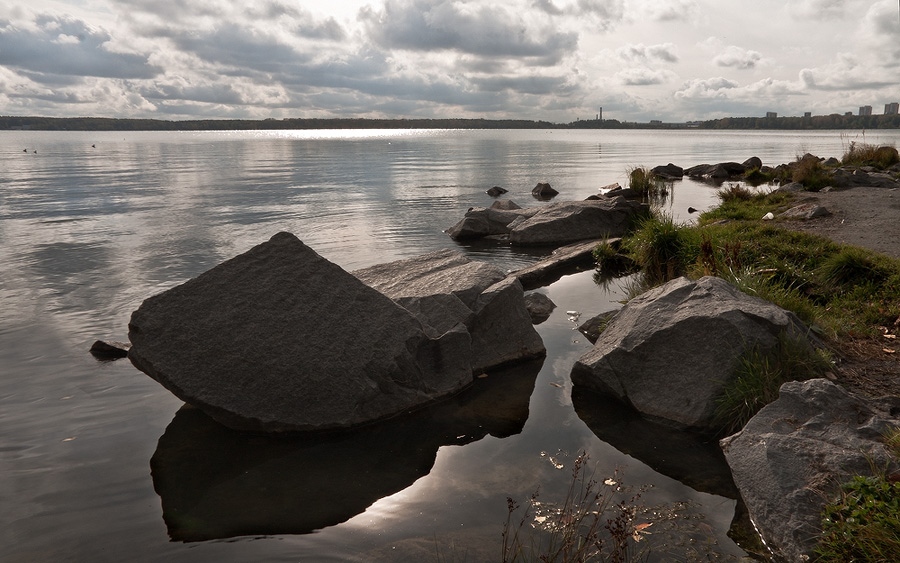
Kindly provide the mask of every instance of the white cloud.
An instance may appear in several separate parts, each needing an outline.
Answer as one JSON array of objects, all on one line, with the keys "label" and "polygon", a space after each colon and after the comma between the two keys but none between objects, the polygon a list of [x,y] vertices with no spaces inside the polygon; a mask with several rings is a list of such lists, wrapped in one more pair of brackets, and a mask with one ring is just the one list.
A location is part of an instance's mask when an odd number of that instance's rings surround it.
[{"label": "white cloud", "polygon": [[847,10],[851,8],[847,0],[797,0],[787,4],[790,12],[796,19],[803,20],[837,20],[845,16]]},{"label": "white cloud", "polygon": [[725,48],[725,50],[714,57],[713,63],[721,67],[730,67],[744,70],[756,67],[762,60],[762,56],[758,51],[744,49],[733,45]]},{"label": "white cloud", "polygon": [[673,63],[678,62],[677,47],[672,43],[659,44],[647,46],[641,43],[637,44],[628,44],[615,50],[616,55],[624,61],[631,62],[641,62],[652,61]]},{"label": "white cloud", "polygon": [[670,82],[675,79],[675,75],[671,71],[661,70],[655,70],[644,67],[635,67],[620,71],[613,77],[616,81],[624,85],[637,86],[644,86],[660,84]]},{"label": "white cloud", "polygon": [[693,99],[723,98],[727,96],[727,91],[740,87],[737,82],[720,77],[705,79],[693,79],[688,81],[674,94],[676,98]]}]

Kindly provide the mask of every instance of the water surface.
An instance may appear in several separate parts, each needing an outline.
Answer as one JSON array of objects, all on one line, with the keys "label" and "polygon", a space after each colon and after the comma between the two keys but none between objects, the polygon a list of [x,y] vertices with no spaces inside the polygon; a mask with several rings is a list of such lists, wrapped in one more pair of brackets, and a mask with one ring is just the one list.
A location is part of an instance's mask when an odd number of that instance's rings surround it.
[{"label": "water surface", "polygon": [[[324,256],[350,270],[450,246],[509,270],[531,263],[546,251],[516,252],[505,246],[458,246],[443,233],[470,207],[491,204],[486,189],[499,184],[522,206],[543,205],[529,195],[536,182],[550,182],[563,199],[584,199],[605,185],[624,181],[628,166],[674,163],[683,166],[760,156],[765,164],[779,164],[806,152],[839,157],[851,138],[846,132],[548,131],[277,131],[255,132],[0,132],[0,506],[0,558],[4,561],[298,561],[426,560],[444,558],[496,559],[507,496],[524,501],[539,487],[549,499],[567,484],[567,469],[557,469],[548,459],[566,460],[556,453],[586,450],[602,476],[621,468],[626,482],[651,486],[642,499],[650,505],[686,502],[724,554],[742,553],[725,535],[737,505],[716,472],[714,454],[697,454],[714,469],[702,480],[686,478],[684,464],[653,458],[655,429],[615,422],[601,401],[572,396],[568,374],[574,361],[591,347],[565,313],[579,310],[583,318],[618,306],[624,292],[616,285],[601,291],[587,272],[567,277],[542,290],[558,304],[551,318],[538,328],[549,350],[545,361],[501,375],[448,406],[423,414],[430,422],[381,427],[361,442],[348,439],[287,444],[244,439],[198,421],[174,396],[125,361],[99,362],[86,352],[95,338],[126,340],[129,315],[147,297],[179,283],[287,229]],[[715,203],[714,187],[688,180],[677,182],[667,208],[678,220],[689,221],[688,206],[705,209]],[[866,142],[899,141],[897,132],[866,133]],[[173,524],[172,507],[191,516]]]}]

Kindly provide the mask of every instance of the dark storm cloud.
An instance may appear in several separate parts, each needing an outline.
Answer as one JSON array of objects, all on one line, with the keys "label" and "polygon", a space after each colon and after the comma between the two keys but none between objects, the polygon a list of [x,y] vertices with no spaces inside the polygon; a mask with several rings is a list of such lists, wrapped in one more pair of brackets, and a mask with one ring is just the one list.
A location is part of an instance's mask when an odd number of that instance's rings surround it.
[{"label": "dark storm cloud", "polygon": [[291,21],[290,25],[298,36],[306,38],[333,41],[340,41],[345,39],[347,35],[345,31],[335,19],[331,17],[323,20],[317,20],[311,13],[286,3],[272,1],[249,7],[245,10],[245,15],[248,20],[257,22],[264,21],[273,21],[285,18]]},{"label": "dark storm cloud", "polygon": [[159,84],[152,87],[142,88],[139,92],[143,97],[151,101],[174,100],[215,104],[236,105],[242,105],[246,103],[242,96],[230,85],[224,85],[220,84],[199,86],[183,86],[171,84]]},{"label": "dark storm cloud", "polygon": [[214,29],[201,31],[181,30],[160,31],[161,34],[166,35],[181,49],[192,53],[208,62],[238,67],[244,67],[252,71],[277,72],[282,70],[285,65],[292,65],[309,60],[310,56],[296,51],[293,47],[282,43],[276,38],[234,23],[225,23]]},{"label": "dark storm cloud", "polygon": [[670,43],[646,46],[643,44],[630,44],[620,48],[616,49],[616,53],[623,61],[634,62],[656,61],[670,63],[675,63],[679,61],[676,45]]},{"label": "dark storm cloud", "polygon": [[558,16],[564,14],[565,12],[559,8],[550,0],[536,0],[532,3],[534,7],[550,15]]},{"label": "dark storm cloud", "polygon": [[522,94],[541,95],[566,95],[575,90],[575,86],[569,82],[566,77],[552,76],[493,76],[472,79],[472,83],[481,90],[491,92],[499,92],[507,90]]},{"label": "dark storm cloud", "polygon": [[455,51],[485,57],[504,57],[527,58],[534,64],[549,66],[555,64],[577,48],[577,33],[555,31],[549,24],[538,30],[532,29],[521,19],[500,7],[492,6],[479,6],[473,9],[471,5],[450,0],[386,0],[383,11],[377,12],[367,7],[360,11],[359,17],[373,40],[383,47],[420,51]]},{"label": "dark storm cloud", "polygon": [[[32,78],[37,74],[136,79],[156,76],[162,70],[148,63],[147,56],[113,52],[108,49],[107,43],[112,38],[106,32],[93,28],[74,18],[42,15],[36,18],[36,30],[18,28],[6,22],[0,29],[0,64],[15,69],[31,73]],[[53,80],[48,78],[44,82]]]}]

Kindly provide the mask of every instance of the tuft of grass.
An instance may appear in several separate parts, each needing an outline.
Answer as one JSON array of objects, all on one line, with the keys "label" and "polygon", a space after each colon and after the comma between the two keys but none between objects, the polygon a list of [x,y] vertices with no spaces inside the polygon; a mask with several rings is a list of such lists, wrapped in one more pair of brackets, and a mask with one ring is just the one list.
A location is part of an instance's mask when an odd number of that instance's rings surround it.
[{"label": "tuft of grass", "polygon": [[842,164],[846,165],[865,166],[873,166],[880,169],[884,169],[900,162],[900,154],[896,148],[892,146],[878,146],[866,143],[859,143],[851,141],[847,150],[842,157]]},{"label": "tuft of grass", "polygon": [[889,452],[895,459],[900,460],[900,427],[890,427],[884,434],[885,445]]},{"label": "tuft of grass", "polygon": [[792,172],[791,181],[803,184],[806,189],[810,191],[817,191],[829,185],[830,183],[830,176],[822,165],[819,158],[812,155],[805,155],[802,157],[798,157],[797,161],[792,165]]},{"label": "tuft of grass", "polygon": [[664,200],[668,195],[672,188],[673,184],[662,179],[656,176],[646,167],[632,167],[627,172],[629,187],[641,194],[643,198],[649,201]]},{"label": "tuft of grass", "polygon": [[853,480],[843,486],[839,500],[826,506],[823,512],[823,534],[816,549],[817,561],[824,563],[865,562],[880,563],[900,561],[900,482],[893,482],[882,476],[855,476]]},{"label": "tuft of grass", "polygon": [[878,283],[884,280],[887,275],[886,270],[879,264],[872,253],[856,247],[842,248],[839,252],[828,257],[819,268],[818,272],[824,283],[833,286],[853,286],[865,283]]},{"label": "tuft of grass", "polygon": [[660,284],[685,274],[689,264],[695,261],[699,253],[700,241],[699,232],[684,224],[676,223],[669,214],[656,213],[639,221],[633,233],[622,242],[622,247],[630,257],[643,271],[646,283],[651,286]]},{"label": "tuft of grass", "polygon": [[723,435],[729,435],[739,430],[763,407],[778,398],[779,390],[782,384],[789,381],[809,379],[822,376],[832,365],[826,353],[811,346],[805,337],[782,333],[772,350],[764,350],[757,346],[752,347],[741,357],[733,378],[726,385],[722,396],[718,399],[715,422]]}]

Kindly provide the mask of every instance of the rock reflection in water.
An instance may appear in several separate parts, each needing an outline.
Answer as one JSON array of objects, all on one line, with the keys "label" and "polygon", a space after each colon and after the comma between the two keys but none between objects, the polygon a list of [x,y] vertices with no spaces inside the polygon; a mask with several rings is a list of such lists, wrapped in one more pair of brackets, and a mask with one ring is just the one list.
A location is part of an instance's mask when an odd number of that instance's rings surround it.
[{"label": "rock reflection in water", "polygon": [[636,458],[656,471],[687,485],[696,490],[733,499],[740,498],[733,481],[730,470],[716,439],[685,432],[646,420],[631,408],[616,400],[580,386],[574,386],[572,393],[573,404],[577,414],[597,437],[624,453]]},{"label": "rock reflection in water", "polygon": [[179,410],[161,438],[150,462],[154,487],[162,501],[163,515],[171,540],[188,542],[247,535],[304,534],[343,522],[361,513],[378,500],[402,490],[430,472],[440,446],[468,444],[489,435],[501,438],[520,433],[528,417],[529,402],[543,359],[493,372],[456,396],[410,414],[353,431],[325,435],[276,437],[235,432],[217,423],[189,405]]},{"label": "rock reflection in water", "polygon": [[735,485],[728,465],[717,439],[682,431],[647,420],[634,410],[615,399],[580,386],[574,386],[572,393],[573,406],[578,416],[598,438],[622,452],[639,460],[657,472],[676,480],[698,491],[736,500],[735,511],[728,536],[745,551],[754,553],[763,558],[768,558],[766,549],[760,542],[739,492]]}]

